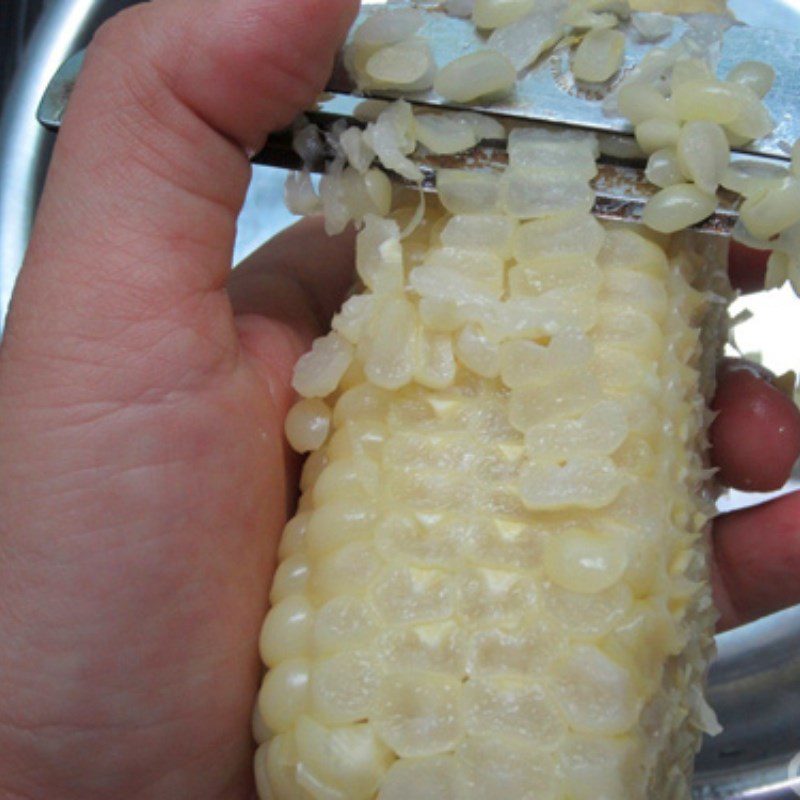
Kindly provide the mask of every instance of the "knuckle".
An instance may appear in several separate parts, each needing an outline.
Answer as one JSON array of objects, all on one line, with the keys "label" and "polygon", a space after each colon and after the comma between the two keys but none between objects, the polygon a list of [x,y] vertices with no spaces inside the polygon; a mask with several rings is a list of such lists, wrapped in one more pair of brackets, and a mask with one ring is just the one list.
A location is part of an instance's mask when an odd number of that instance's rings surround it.
[{"label": "knuckle", "polygon": [[148,25],[149,9],[145,3],[124,9],[108,19],[100,26],[94,35],[90,50],[110,51],[117,53],[125,53],[129,51],[132,45],[136,45]]},{"label": "knuckle", "polygon": [[180,31],[173,28],[160,9],[145,3],[127,9],[110,18],[100,27],[91,44],[87,56],[86,70],[93,72],[93,88],[105,101],[110,115],[113,108],[115,130],[120,125],[144,143],[148,142],[148,133],[158,132],[174,118],[175,99],[172,95],[171,76],[174,72],[175,57],[183,37]]},{"label": "knuckle", "polygon": [[100,62],[98,68],[111,68],[122,81],[138,90],[157,87],[159,83],[168,84],[176,59],[181,57],[185,36],[180,25],[168,19],[162,9],[146,2],[123,10],[103,23],[95,35],[89,49],[89,55]]}]

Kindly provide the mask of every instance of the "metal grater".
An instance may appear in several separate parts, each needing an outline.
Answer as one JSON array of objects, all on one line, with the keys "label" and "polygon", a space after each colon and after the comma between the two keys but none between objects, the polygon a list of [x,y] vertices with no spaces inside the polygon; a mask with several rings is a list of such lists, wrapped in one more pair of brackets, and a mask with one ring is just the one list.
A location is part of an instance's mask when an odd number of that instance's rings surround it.
[{"label": "metal grater", "polygon": [[[800,137],[800,83],[796,66],[800,61],[800,38],[781,31],[752,28],[732,21],[723,35],[721,44],[708,34],[709,15],[675,17],[672,32],[655,43],[639,40],[629,20],[619,25],[628,38],[623,68],[609,83],[597,85],[579,85],[573,77],[570,67],[572,48],[567,40],[546,52],[519,79],[513,96],[488,105],[460,106],[445,102],[431,90],[403,97],[418,106],[465,109],[485,113],[516,125],[542,125],[551,128],[580,128],[613,137],[633,137],[630,122],[609,112],[607,98],[653,46],[667,48],[687,36],[701,52],[710,49],[721,77],[740,61],[755,60],[769,63],[775,70],[777,80],[764,101],[777,125],[770,136],[742,148],[733,148],[733,160],[757,160],[778,165],[787,163],[792,144]],[[641,164],[603,156],[593,186],[596,193],[595,215],[619,221],[639,222],[646,200],[658,190],[645,179]],[[425,9],[425,22],[418,34],[428,41],[439,66],[484,47],[486,37],[476,30],[471,21],[446,14],[442,3],[423,0],[394,0],[392,8],[413,7]],[[501,142],[483,142],[471,151],[453,156],[420,155],[414,157],[425,177],[423,189],[435,191],[435,172],[440,166],[502,168],[508,160]],[[77,53],[62,66],[49,84],[38,110],[38,119],[47,129],[58,130],[83,61],[83,52]],[[263,150],[253,158],[254,163],[300,169],[301,161],[292,151],[289,131],[271,136]],[[696,228],[717,235],[729,235],[737,219],[738,196],[721,189],[716,212]],[[335,96],[353,98],[357,92],[340,57],[327,87]],[[383,2],[364,2],[356,26],[373,14],[387,9]],[[323,112],[310,115],[324,129],[346,114]],[[375,91],[369,96],[396,100],[396,93]],[[324,170],[324,162],[313,166],[316,171]]]}]

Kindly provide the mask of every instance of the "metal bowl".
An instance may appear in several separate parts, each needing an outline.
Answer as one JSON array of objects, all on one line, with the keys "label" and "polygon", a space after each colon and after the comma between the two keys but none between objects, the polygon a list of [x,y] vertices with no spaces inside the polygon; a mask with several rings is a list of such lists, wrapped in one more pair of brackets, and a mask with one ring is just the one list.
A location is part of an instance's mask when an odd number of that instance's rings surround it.
[{"label": "metal bowl", "polygon": [[[711,671],[710,701],[725,729],[719,736],[707,740],[698,758],[694,797],[708,800],[797,800],[800,792],[800,606],[717,638],[720,654]],[[16,275],[24,253],[38,197],[54,139],[37,125],[34,112],[49,80],[65,58],[84,45],[101,22],[133,0],[53,0],[39,22],[5,104],[0,124],[0,329]],[[274,172],[258,169],[240,221],[237,254],[242,256],[290,220],[278,201],[281,188]],[[734,0],[732,5],[740,17],[758,25],[800,29],[800,3],[769,1]]]}]

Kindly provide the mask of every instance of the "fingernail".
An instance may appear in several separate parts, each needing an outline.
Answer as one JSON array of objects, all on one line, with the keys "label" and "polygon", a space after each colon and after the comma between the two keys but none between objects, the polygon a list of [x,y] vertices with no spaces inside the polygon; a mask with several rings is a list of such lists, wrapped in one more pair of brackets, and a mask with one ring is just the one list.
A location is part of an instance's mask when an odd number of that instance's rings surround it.
[{"label": "fingernail", "polygon": [[724,358],[720,363],[720,371],[729,373],[738,372],[747,372],[754,376],[773,385],[776,379],[775,374],[763,365],[749,360],[732,358]]}]

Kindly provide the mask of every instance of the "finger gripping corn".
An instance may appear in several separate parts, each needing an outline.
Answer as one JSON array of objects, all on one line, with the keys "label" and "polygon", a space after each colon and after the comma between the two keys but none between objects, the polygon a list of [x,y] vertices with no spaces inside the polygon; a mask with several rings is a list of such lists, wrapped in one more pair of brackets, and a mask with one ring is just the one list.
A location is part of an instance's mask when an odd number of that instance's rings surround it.
[{"label": "finger gripping corn", "polygon": [[593,145],[586,138],[560,141],[561,160],[550,164],[552,140],[517,134],[509,143],[510,166],[504,175],[445,173],[441,200],[428,198],[421,220],[413,192],[395,192],[399,202],[386,218],[367,214],[357,242],[358,285],[324,336],[297,365],[294,385],[302,397],[287,419],[288,441],[307,457],[297,515],[287,525],[260,648],[267,669],[255,712],[259,796],[281,800],[663,800],[689,797],[692,762],[702,734],[717,724],[703,699],[703,682],[713,647],[714,614],[708,580],[706,528],[713,509],[705,457],[708,394],[723,332],[727,287],[721,251],[684,233],[655,241],[641,229],[608,227],[589,215],[586,158]]}]

